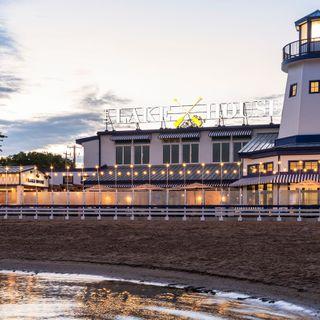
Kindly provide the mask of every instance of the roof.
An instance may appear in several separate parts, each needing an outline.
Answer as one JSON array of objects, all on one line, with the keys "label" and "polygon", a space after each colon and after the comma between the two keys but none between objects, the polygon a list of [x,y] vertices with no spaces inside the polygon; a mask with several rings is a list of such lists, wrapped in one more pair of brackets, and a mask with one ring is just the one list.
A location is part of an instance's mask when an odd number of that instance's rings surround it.
[{"label": "roof", "polygon": [[8,174],[17,173],[28,171],[31,170],[35,168],[35,165],[28,165],[26,166],[21,166],[23,167],[17,166],[0,166],[0,174],[5,173],[10,173]]},{"label": "roof", "polygon": [[[240,178],[239,167],[237,163],[226,163],[222,166],[218,163],[214,163],[212,164],[206,164],[204,167],[200,164],[188,164],[184,168],[182,164],[178,164],[170,165],[167,169],[166,165],[155,165],[150,168],[146,165],[139,165],[132,168],[129,166],[120,166],[115,169],[114,167],[108,167],[103,170],[103,174],[99,176],[99,183],[106,185],[114,186],[117,182],[117,185],[134,183],[135,184],[143,184],[147,183],[154,184],[161,184],[161,185],[169,183],[180,184],[184,184],[185,181],[188,184],[197,182],[200,183],[207,183],[224,182],[228,181],[232,182]],[[84,184],[98,184],[98,178],[96,174],[89,174]],[[223,170],[221,175],[221,168]]]},{"label": "roof", "polygon": [[170,128],[148,129],[124,130],[118,131],[114,130],[110,131],[107,130],[98,132],[96,136],[85,137],[76,140],[77,145],[82,143],[99,139],[100,135],[122,136],[141,135],[150,135],[154,133],[162,135],[167,134],[192,133],[196,133],[198,134],[203,131],[216,132],[222,132],[228,136],[232,133],[235,136],[239,136],[237,132],[238,131],[247,135],[249,130],[251,131],[255,129],[278,129],[280,124],[259,124],[255,125],[247,125],[225,126],[206,127],[196,128]]},{"label": "roof", "polygon": [[252,129],[250,128],[233,129],[229,129],[228,128],[224,129],[219,129],[212,131],[209,132],[209,137],[232,137],[230,136],[237,137],[245,137],[249,136],[250,137],[252,133]]},{"label": "roof", "polygon": [[278,135],[277,133],[267,133],[263,134],[258,134],[245,145],[239,152],[239,154],[244,154],[258,152],[268,150],[273,148],[275,144],[275,140],[277,139]]},{"label": "roof", "polygon": [[246,177],[242,178],[235,182],[230,184],[230,187],[239,187],[252,185],[265,184],[283,184],[298,183],[306,181],[311,181],[315,182],[320,183],[320,175],[317,173],[277,173],[279,174],[256,177],[258,176],[252,177]]},{"label": "roof", "polygon": [[313,12],[300,19],[295,22],[295,25],[298,26],[309,20],[311,20],[315,19],[320,18],[320,10],[317,10]]},{"label": "roof", "polygon": [[187,132],[183,133],[160,133],[158,137],[160,139],[180,139],[178,138],[185,139],[199,139],[201,134],[200,132]]},{"label": "roof", "polygon": [[265,176],[257,177],[258,176],[252,177],[245,177],[235,182],[230,185],[232,187],[238,187],[254,185],[265,184],[269,184],[274,182],[276,176],[274,175],[267,175],[269,176]]},{"label": "roof", "polygon": [[141,140],[149,140],[151,139],[151,135],[149,134],[131,135],[125,134],[123,135],[112,135],[111,138],[112,141],[128,141],[132,140],[136,141]]}]

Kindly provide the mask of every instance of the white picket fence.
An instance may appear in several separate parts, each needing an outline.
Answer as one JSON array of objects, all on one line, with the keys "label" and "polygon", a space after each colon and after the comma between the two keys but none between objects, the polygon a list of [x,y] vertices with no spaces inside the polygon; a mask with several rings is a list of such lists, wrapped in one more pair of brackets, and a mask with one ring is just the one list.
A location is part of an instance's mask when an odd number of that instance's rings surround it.
[{"label": "white picket fence", "polygon": [[320,208],[305,208],[273,207],[268,208],[258,207],[216,207],[212,208],[208,207],[148,207],[76,207],[52,207],[30,206],[2,206],[0,209],[0,218],[5,219],[31,219],[36,220],[40,219],[45,220],[62,219],[66,220],[73,219],[78,219],[82,220],[89,219],[94,219],[99,220],[107,218],[115,220],[122,219],[127,219],[134,220],[137,218],[144,218],[148,220],[157,219],[162,219],[166,220],[175,219],[181,219],[184,221],[193,219],[198,219],[201,221],[216,219],[220,221],[224,221],[224,219],[234,219],[240,221],[247,219],[254,219],[258,221],[267,220],[281,221],[285,219],[294,219],[298,221],[310,218],[315,219],[320,223]]}]

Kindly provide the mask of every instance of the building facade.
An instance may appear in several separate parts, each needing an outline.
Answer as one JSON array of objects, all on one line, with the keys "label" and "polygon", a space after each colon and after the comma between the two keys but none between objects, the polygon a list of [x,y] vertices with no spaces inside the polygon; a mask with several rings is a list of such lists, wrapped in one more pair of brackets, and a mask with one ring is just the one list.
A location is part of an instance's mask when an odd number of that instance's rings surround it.
[{"label": "building facade", "polygon": [[[243,164],[243,178],[231,185],[235,187],[242,187],[247,194],[257,191],[269,191],[272,195],[271,202],[281,204],[281,193],[286,193],[294,198],[294,191],[310,191],[307,195],[314,198],[313,203],[319,204],[320,176],[320,125],[319,121],[320,111],[320,11],[318,10],[294,23],[299,34],[299,40],[286,45],[283,50],[283,57],[282,70],[287,73],[287,83],[279,134],[262,134],[255,137],[239,151]],[[285,201],[290,202],[290,198]]]}]

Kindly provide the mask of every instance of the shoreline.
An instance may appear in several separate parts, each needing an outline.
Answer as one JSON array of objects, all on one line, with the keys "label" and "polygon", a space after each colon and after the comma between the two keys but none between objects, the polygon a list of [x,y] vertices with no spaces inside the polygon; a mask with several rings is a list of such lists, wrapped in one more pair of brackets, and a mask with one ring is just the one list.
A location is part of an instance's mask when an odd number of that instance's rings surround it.
[{"label": "shoreline", "polygon": [[0,270],[11,271],[19,271],[70,274],[80,274],[106,277],[130,281],[134,280],[143,282],[165,284],[168,286],[180,285],[185,287],[184,290],[189,290],[197,292],[218,291],[239,293],[248,295],[258,299],[261,298],[269,300],[283,301],[304,307],[310,308],[316,312],[320,311],[320,302],[318,297],[307,291],[302,291],[287,287],[272,285],[246,279],[241,280],[226,276],[205,275],[200,273],[175,270],[170,270],[163,268],[155,268],[127,265],[77,261],[51,261],[0,259]]}]

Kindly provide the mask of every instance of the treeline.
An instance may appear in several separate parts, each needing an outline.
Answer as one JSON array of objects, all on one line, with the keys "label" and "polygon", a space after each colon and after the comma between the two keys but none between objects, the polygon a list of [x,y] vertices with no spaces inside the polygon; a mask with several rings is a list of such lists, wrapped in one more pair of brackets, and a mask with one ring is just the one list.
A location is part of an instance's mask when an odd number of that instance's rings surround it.
[{"label": "treeline", "polygon": [[73,163],[71,160],[63,158],[61,155],[51,153],[33,152],[24,153],[26,152],[19,152],[19,153],[6,157],[0,158],[0,165],[5,166],[14,166],[18,165],[20,166],[31,165],[35,165],[41,170],[49,170],[51,165],[56,170],[61,170],[65,169],[67,165],[71,168],[73,167]]}]

